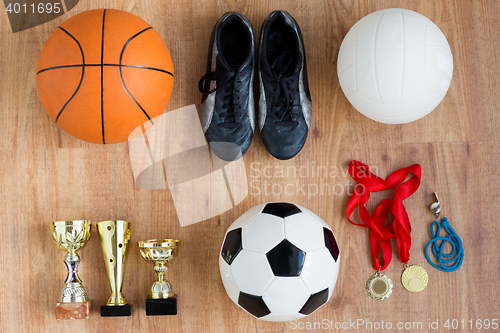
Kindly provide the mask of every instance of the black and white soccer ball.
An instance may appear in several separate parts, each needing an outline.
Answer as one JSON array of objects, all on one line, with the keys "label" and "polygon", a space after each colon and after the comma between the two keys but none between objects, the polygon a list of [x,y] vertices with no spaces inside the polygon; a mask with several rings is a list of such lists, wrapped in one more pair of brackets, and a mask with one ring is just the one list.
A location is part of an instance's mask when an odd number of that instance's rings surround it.
[{"label": "black and white soccer ball", "polygon": [[320,218],[312,212],[296,204],[276,202],[263,204],[253,207],[237,219],[227,230],[219,258],[220,272],[225,289],[231,300],[253,316],[266,321],[288,321],[302,318],[315,311],[330,299],[337,280],[339,268],[339,249],[331,228]]}]

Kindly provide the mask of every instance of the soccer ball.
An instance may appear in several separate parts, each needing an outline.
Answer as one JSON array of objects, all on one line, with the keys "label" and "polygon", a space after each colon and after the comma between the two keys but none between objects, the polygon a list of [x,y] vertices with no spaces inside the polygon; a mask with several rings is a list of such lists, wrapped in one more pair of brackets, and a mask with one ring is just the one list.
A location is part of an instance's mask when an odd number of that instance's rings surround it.
[{"label": "soccer ball", "polygon": [[349,102],[361,113],[367,117],[379,122],[391,124],[401,124],[416,120],[430,113],[443,99],[450,85],[453,72],[453,60],[451,50],[446,38],[439,28],[430,20],[424,16],[411,10],[392,8],[378,11],[365,16],[352,27],[343,40],[338,54],[337,71],[341,87]]},{"label": "soccer ball", "polygon": [[231,225],[226,233],[219,257],[220,272],[225,289],[231,300],[253,316],[266,321],[288,321],[305,317],[315,311],[330,299],[337,280],[339,265],[339,249],[332,230],[321,218],[301,206],[290,203],[267,203],[253,207],[242,215]]}]

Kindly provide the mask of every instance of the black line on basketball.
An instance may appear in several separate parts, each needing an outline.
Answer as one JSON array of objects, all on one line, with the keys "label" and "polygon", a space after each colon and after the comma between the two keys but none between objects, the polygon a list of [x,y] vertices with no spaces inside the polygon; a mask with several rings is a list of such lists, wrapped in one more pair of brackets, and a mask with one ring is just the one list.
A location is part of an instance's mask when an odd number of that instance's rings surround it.
[{"label": "black line on basketball", "polygon": [[43,69],[37,72],[37,75],[46,71],[57,69],[64,68],[70,68],[83,67],[83,65],[79,64],[81,65],[64,65],[51,67]]},{"label": "black line on basketball", "polygon": [[55,121],[57,123],[59,118],[66,107],[71,100],[72,100],[79,90],[83,80],[85,71],[85,62],[84,53],[82,48],[81,45],[77,39],[66,30],[63,28],[59,26],[58,28],[60,29],[73,39],[77,44],[80,50],[82,58],[82,69],[81,78],[79,83],[74,93],[64,105],[58,114]]},{"label": "black line on basketball", "polygon": [[152,70],[162,72],[167,74],[173,77],[174,76],[173,73],[170,72],[162,69],[151,67],[142,66],[136,65],[120,65],[123,67],[137,68],[144,69]]},{"label": "black line on basketball", "polygon": [[151,25],[150,27],[144,29],[134,35],[128,39],[124,45],[120,54],[119,63],[119,71],[122,84],[124,88],[128,94],[132,99],[139,107],[146,116],[151,123],[153,123],[153,122],[148,114],[138,102],[132,95],[126,86],[123,78],[122,67],[122,60],[124,52],[130,41],[131,41],[138,36],[144,32],[150,29],[152,29]]},{"label": "black line on basketball", "polygon": [[104,145],[105,143],[105,139],[104,118],[103,97],[103,73],[104,65],[103,67],[104,47],[104,37],[105,21],[106,9],[103,10],[102,29],[101,50],[101,61],[100,65],[101,73],[101,79],[100,77],[101,83],[101,119],[102,135],[102,139]]},{"label": "black line on basketball", "polygon": [[[74,65],[63,65],[45,68],[37,72],[37,75],[41,73],[46,71],[64,68],[69,68],[84,67],[82,66],[89,67],[99,67],[102,65],[100,64],[87,64],[83,65],[81,64],[78,64]],[[165,70],[153,67],[142,66],[138,65],[131,65],[123,64],[120,66],[125,67],[127,67],[144,69],[157,71],[165,73],[174,77],[173,73],[170,72]],[[120,65],[118,64],[114,64],[104,63],[103,66],[110,66],[119,67]]]}]

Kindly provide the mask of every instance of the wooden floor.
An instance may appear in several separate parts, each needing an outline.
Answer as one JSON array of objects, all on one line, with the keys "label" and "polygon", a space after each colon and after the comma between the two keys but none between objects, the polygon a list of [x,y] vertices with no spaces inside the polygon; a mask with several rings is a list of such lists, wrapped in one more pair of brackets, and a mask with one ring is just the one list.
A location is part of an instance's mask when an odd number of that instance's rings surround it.
[{"label": "wooden floor", "polygon": [[[270,332],[303,331],[288,323],[269,323],[257,320],[235,306],[226,294],[219,275],[218,256],[225,231],[236,218],[252,206],[268,201],[291,201],[307,207],[323,218],[333,229],[340,244],[341,254],[340,272],[336,288],[329,303],[301,322],[328,321],[339,324],[359,321],[405,323],[422,322],[422,328],[408,331],[428,331],[429,322],[439,321],[440,333],[447,320],[457,319],[462,332],[499,318],[500,181],[496,164],[500,162],[500,47],[500,2],[460,0],[421,1],[285,0],[224,0],[112,1],[83,0],[70,12],[41,26],[13,34],[2,6],[0,19],[0,332]],[[312,130],[303,151],[290,161],[278,161],[268,154],[258,133],[244,159],[249,184],[264,186],[294,184],[294,188],[325,183],[337,189],[336,193],[304,194],[267,193],[250,188],[249,196],[232,210],[204,222],[180,228],[169,190],[145,190],[135,185],[126,144],[96,145],[80,141],[59,130],[45,112],[37,93],[36,67],[39,54],[50,33],[66,19],[83,11],[103,7],[120,9],[134,13],[151,24],[164,39],[172,55],[176,74],[174,89],[168,111],[199,102],[198,79],[204,74],[209,36],[214,23],[226,11],[240,11],[248,17],[257,33],[263,20],[274,9],[284,9],[291,13],[301,26],[307,51],[313,107]],[[444,100],[432,113],[420,120],[404,125],[384,125],[365,118],[350,105],[341,90],[337,79],[336,62],[341,41],[352,25],[364,16],[376,10],[398,6],[417,11],[437,24],[448,39],[454,58],[454,73],[450,88]],[[429,285],[422,293],[408,293],[399,282],[402,266],[396,256],[386,272],[395,282],[393,296],[379,303],[367,297],[364,284],[373,271],[368,242],[368,231],[349,224],[344,215],[348,198],[344,189],[354,182],[345,174],[348,163],[355,158],[376,167],[379,176],[385,177],[396,169],[418,162],[422,167],[422,183],[419,190],[405,202],[413,226],[410,264],[420,264],[429,272]],[[54,307],[60,296],[66,269],[63,264],[64,253],[56,249],[47,229],[50,221],[72,219],[123,219],[133,223],[132,241],[123,290],[134,311],[130,318],[100,318],[99,308],[109,297],[109,286],[96,229],[86,248],[81,251],[80,274],[92,303],[90,320],[56,321]],[[144,301],[154,278],[152,267],[141,259],[135,241],[158,237],[178,238],[182,240],[179,257],[172,264],[168,276],[179,297],[179,315],[172,317],[145,317]],[[430,237],[428,228],[434,217],[427,208],[433,202],[432,191],[438,191],[445,215],[464,242],[465,262],[457,272],[445,273],[432,268],[425,259],[423,249]],[[284,166],[304,167],[313,165],[338,168],[338,175],[320,176],[307,173],[307,177],[265,176],[260,172],[268,165],[273,172]],[[345,331],[372,331],[363,327],[348,327]]]}]

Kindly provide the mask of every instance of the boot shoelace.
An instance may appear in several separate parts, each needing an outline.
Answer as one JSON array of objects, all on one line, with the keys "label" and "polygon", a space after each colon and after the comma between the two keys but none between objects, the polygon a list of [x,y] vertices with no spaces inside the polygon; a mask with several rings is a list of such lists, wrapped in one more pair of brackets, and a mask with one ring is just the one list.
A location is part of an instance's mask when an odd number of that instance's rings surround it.
[{"label": "boot shoelace", "polygon": [[277,84],[276,89],[274,89],[275,93],[271,106],[271,113],[276,120],[274,124],[283,127],[290,127],[298,124],[298,122],[293,120],[294,113],[292,113],[294,105],[294,101],[292,93],[292,85],[295,80],[295,75],[287,76],[285,75],[293,60],[292,54],[290,51],[286,51],[277,58],[271,66],[271,70],[274,80]]},{"label": "boot shoelace", "polygon": [[[223,71],[216,69],[216,71],[205,74],[199,81],[199,91],[204,94],[211,94],[217,91],[222,91],[225,93],[223,97],[224,103],[221,107],[225,112],[219,113],[219,116],[225,120],[217,125],[226,128],[237,128],[243,125],[236,120],[238,113],[236,110],[241,110],[242,107],[239,104],[240,97],[236,95],[241,91],[236,88],[236,83],[241,85],[241,80],[237,71]],[[215,81],[217,87],[214,89],[206,91],[203,87],[205,80],[210,81]]]}]

